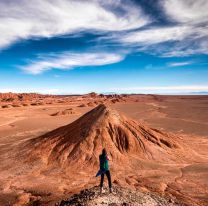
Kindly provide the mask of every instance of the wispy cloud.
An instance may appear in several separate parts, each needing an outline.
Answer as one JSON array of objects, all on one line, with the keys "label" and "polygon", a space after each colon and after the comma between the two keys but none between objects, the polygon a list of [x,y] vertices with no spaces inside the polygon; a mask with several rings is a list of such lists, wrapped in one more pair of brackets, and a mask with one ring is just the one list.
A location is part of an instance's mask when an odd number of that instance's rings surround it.
[{"label": "wispy cloud", "polygon": [[[132,53],[143,52],[159,55],[163,57],[188,56],[195,54],[208,54],[208,1],[204,0],[161,0],[159,11],[165,14],[167,19],[172,21],[172,24],[154,24],[153,14],[151,17],[142,10],[142,6],[131,1],[111,0],[104,1],[100,0],[85,1],[83,0],[60,0],[56,1],[44,0],[22,0],[10,1],[2,0],[0,3],[0,50],[11,45],[19,40],[26,40],[36,38],[49,38],[68,34],[78,36],[81,31],[96,32],[102,32],[105,41],[98,41],[103,47],[108,43],[112,45],[116,42],[120,49],[129,49]],[[84,53],[76,54],[66,53],[58,54],[54,56],[46,55],[42,58],[37,59],[37,61],[31,60],[28,65],[22,68],[29,73],[33,74],[37,74],[53,68],[62,69],[70,69],[80,66],[101,65],[113,63],[121,61],[125,55],[117,54],[108,54],[105,51],[101,54]],[[178,67],[183,65],[174,65]]]},{"label": "wispy cloud", "polygon": [[171,67],[177,67],[190,65],[194,63],[193,61],[186,61],[184,62],[174,62],[168,63],[168,66]]},{"label": "wispy cloud", "polygon": [[162,6],[166,14],[173,20],[184,23],[194,24],[203,23],[207,23],[208,21],[208,1],[206,0],[163,0],[161,3]]},{"label": "wispy cloud", "polygon": [[[60,0],[56,1],[44,0],[32,0],[28,1],[26,0],[6,1],[0,1],[0,49],[10,45],[15,42],[22,39],[39,38],[47,37],[48,38],[55,36],[67,34],[75,34],[80,31],[84,31],[88,30],[93,31],[121,31],[138,28],[149,23],[150,19],[146,16],[145,16],[140,7],[132,3],[127,3],[123,4],[120,0],[105,1],[95,0],[91,1],[77,0]],[[120,12],[116,12],[118,8]]]},{"label": "wispy cloud", "polygon": [[[114,37],[114,40],[122,43],[129,46],[136,48],[140,51],[145,51],[151,53],[155,53],[165,57],[166,56],[188,56],[194,54],[208,54],[207,40],[208,36],[208,26],[202,27],[197,27],[186,25],[174,25],[176,26],[161,27],[157,27],[149,28],[145,30],[141,30],[127,33],[123,35],[117,36]],[[171,46],[165,43],[171,43]]]},{"label": "wispy cloud", "polygon": [[208,54],[208,12],[208,1],[204,0],[200,0],[196,1],[192,0],[188,1],[184,0],[161,0],[161,12],[165,12],[167,19],[173,21],[172,24],[160,25],[155,25],[137,30],[119,34],[112,35],[111,38],[115,41],[130,47],[136,48],[137,51],[143,51],[148,53],[155,54],[165,57],[184,56],[189,56],[195,54]]},{"label": "wispy cloud", "polygon": [[120,42],[121,41],[125,43],[137,43],[141,45],[149,45],[156,44],[169,41],[183,40],[184,38],[193,33],[191,30],[191,28],[184,26],[176,26],[172,27],[166,27],[152,28],[144,30],[137,31],[129,33],[128,33],[120,38]]},{"label": "wispy cloud", "polygon": [[112,64],[123,60],[125,57],[124,55],[111,53],[76,53],[64,52],[66,53],[53,54],[40,57],[38,60],[34,61],[30,61],[28,65],[21,67],[21,69],[28,73],[33,74],[39,74],[52,69],[60,69],[67,70],[82,66],[82,67],[87,66],[99,66],[103,65]]}]

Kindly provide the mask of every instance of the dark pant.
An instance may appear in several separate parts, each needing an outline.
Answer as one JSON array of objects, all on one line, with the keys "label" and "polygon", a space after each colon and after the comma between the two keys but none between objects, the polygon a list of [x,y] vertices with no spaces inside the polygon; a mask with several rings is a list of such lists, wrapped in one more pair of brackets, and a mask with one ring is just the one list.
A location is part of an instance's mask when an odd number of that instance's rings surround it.
[{"label": "dark pant", "polygon": [[104,177],[105,173],[106,174],[108,181],[109,188],[113,187],[112,186],[111,179],[110,171],[108,170],[103,174],[101,176],[100,187],[103,187]]}]

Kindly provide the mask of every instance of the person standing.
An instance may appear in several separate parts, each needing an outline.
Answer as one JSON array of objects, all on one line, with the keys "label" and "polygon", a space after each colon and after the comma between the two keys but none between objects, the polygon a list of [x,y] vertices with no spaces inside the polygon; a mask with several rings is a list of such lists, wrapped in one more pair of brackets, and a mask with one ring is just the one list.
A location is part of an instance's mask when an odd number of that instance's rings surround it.
[{"label": "person standing", "polygon": [[110,193],[112,192],[111,174],[110,173],[109,166],[109,162],[108,164],[109,159],[107,155],[107,154],[105,147],[102,151],[102,152],[99,157],[100,167],[101,174],[100,187],[100,193],[104,192],[103,191],[103,189],[104,175],[106,175],[107,176],[109,189]]}]

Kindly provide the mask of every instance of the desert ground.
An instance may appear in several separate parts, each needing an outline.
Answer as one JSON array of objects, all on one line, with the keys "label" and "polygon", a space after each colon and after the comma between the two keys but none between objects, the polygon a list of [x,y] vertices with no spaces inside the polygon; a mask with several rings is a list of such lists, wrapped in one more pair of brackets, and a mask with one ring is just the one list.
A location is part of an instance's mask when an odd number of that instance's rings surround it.
[{"label": "desert ground", "polygon": [[[188,95],[180,96],[158,95],[99,95],[94,92],[86,95],[70,96],[29,95],[2,94],[0,105],[0,162],[0,205],[4,206],[15,205],[53,205],[61,200],[83,189],[89,188],[99,184],[99,178],[94,177],[98,169],[98,156],[101,151],[102,147],[106,147],[109,153],[112,178],[115,185],[143,192],[151,192],[161,196],[175,199],[187,205],[208,205],[208,96]],[[117,129],[112,131],[112,137],[105,133],[106,131],[99,128],[107,124],[117,125],[118,121],[125,122],[132,126],[137,133],[136,127],[142,127],[138,132],[144,145],[145,151],[149,156],[139,150],[139,144],[132,142],[128,128],[119,125],[124,133]],[[89,137],[89,142],[87,138],[77,145],[83,129],[90,130],[84,137]],[[84,114],[101,105],[105,104],[106,108],[102,107],[102,113],[97,109],[83,117]],[[125,116],[120,119],[115,120],[119,114]],[[103,119],[105,115],[110,113],[108,120]],[[76,149],[75,156],[68,155]],[[68,138],[68,130],[73,138]],[[153,135],[156,140],[150,140]],[[56,144],[55,151],[52,145]],[[70,153],[66,148],[71,148]],[[120,141],[114,138],[121,138]],[[126,139],[124,143],[122,138]]]}]

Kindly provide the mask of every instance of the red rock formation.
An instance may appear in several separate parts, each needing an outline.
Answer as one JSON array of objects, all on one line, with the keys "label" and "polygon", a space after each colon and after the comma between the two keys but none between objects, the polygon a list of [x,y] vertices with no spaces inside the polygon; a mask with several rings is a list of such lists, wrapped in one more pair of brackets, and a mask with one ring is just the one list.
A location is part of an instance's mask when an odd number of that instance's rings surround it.
[{"label": "red rock formation", "polygon": [[74,109],[70,108],[68,109],[64,109],[66,110],[59,111],[55,113],[51,114],[51,116],[58,116],[67,115],[76,114],[77,113]]},{"label": "red rock formation", "polygon": [[90,107],[93,107],[97,105],[93,102],[89,102],[86,104]]},{"label": "red rock formation", "polygon": [[39,99],[49,97],[55,97],[55,95],[45,95],[34,93],[14,93],[8,92],[10,93],[0,93],[0,99],[1,101],[10,102],[16,100],[22,101],[27,100]]},{"label": "red rock formation", "polygon": [[137,160],[143,159],[157,162],[170,161],[176,161],[178,153],[179,154],[183,155],[180,145],[182,144],[179,138],[171,134],[165,133],[155,129],[152,129],[143,124],[127,118],[116,111],[102,104],[98,106],[81,117],[79,119],[68,125],[61,127],[35,139],[29,140],[24,147],[30,148],[27,157],[35,160],[40,159],[48,165],[53,164],[58,164],[65,168],[70,167],[74,169],[85,167],[87,163],[92,167],[98,164],[97,159],[103,147],[107,148],[111,159],[116,162],[114,167],[128,163],[129,166],[136,164]]}]

